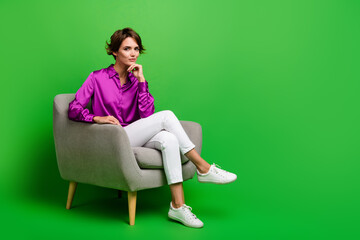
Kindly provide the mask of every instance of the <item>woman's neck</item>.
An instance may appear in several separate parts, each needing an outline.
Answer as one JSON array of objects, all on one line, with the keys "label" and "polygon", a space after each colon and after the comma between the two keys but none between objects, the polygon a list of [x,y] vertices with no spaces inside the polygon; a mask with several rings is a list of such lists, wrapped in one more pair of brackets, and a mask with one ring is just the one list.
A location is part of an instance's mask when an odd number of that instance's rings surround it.
[{"label": "woman's neck", "polygon": [[126,79],[126,78],[128,74],[127,69],[128,67],[124,65],[120,64],[117,61],[114,65],[114,68],[117,73],[118,73],[119,77],[119,79]]}]

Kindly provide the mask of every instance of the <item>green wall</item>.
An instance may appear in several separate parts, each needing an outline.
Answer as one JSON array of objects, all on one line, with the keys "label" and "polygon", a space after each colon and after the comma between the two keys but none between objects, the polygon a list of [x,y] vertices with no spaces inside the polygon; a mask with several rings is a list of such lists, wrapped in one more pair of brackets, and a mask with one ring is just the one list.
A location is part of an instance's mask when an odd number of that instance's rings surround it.
[{"label": "green wall", "polygon": [[[69,1],[46,1],[35,0],[31,1],[0,1],[1,39],[1,120],[0,169],[2,235],[8,238],[80,238],[149,238],[149,233],[162,239],[215,239],[237,235],[242,239],[355,239],[360,238],[359,225],[359,152],[360,28],[360,5],[358,1],[345,0],[247,1],[226,0],[220,1],[109,1]],[[57,166],[52,131],[52,104],[54,96],[61,93],[75,93],[91,71],[106,67],[113,62],[113,58],[105,53],[105,43],[114,31],[124,27],[132,27],[140,34],[147,52],[139,58],[155,102],[156,111],[170,109],[181,119],[199,122],[203,128],[203,157],[210,163],[215,162],[224,168],[239,174],[236,183],[223,186],[200,184],[194,179],[184,183],[186,201],[206,226],[200,230],[190,229],[166,220],[170,194],[167,187],[139,192],[136,225],[128,227],[126,197],[118,200],[114,190],[79,184],[71,211],[65,210],[68,183],[60,178]]]}]

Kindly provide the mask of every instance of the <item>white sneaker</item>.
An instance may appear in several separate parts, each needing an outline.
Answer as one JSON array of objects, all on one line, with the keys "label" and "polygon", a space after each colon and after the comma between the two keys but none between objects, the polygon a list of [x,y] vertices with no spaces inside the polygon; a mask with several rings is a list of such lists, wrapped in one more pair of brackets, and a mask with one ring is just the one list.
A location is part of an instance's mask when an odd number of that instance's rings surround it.
[{"label": "white sneaker", "polygon": [[225,184],[233,182],[237,179],[237,175],[226,171],[219,168],[221,167],[219,166],[214,163],[213,163],[210,168],[208,172],[204,174],[201,174],[198,170],[197,173],[198,181],[201,182],[206,183],[204,182],[210,183],[221,184]]},{"label": "white sneaker", "polygon": [[203,222],[196,217],[197,216],[190,211],[193,209],[185,204],[184,204],[179,208],[173,208],[171,202],[170,203],[170,208],[168,213],[168,217],[172,219],[180,222],[186,226],[196,228],[200,228],[204,226]]}]

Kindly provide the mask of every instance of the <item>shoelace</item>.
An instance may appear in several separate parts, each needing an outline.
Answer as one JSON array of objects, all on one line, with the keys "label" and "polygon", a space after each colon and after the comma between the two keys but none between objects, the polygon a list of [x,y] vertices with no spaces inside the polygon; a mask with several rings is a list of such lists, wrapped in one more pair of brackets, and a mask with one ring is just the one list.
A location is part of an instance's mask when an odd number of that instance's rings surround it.
[{"label": "shoelace", "polygon": [[[223,174],[225,173],[226,175],[228,172],[220,168],[222,167],[218,165],[219,164],[213,163],[214,166],[218,168],[214,168],[215,173],[220,175],[222,177],[227,177]],[[222,171],[219,171],[220,170]]]},{"label": "shoelace", "polygon": [[221,166],[217,165],[219,164],[213,163],[213,165],[220,169],[221,169]]},{"label": "shoelace", "polygon": [[196,215],[191,212],[192,210],[193,209],[189,206],[185,204],[183,204],[183,207],[185,210],[186,215],[190,215],[191,218],[193,218],[197,219]]}]

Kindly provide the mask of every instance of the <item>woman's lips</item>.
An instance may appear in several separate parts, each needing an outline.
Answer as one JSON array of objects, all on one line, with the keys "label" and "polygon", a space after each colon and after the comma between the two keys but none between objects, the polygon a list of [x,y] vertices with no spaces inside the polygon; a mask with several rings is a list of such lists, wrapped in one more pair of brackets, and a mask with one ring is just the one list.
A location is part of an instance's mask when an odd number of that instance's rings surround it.
[{"label": "woman's lips", "polygon": [[135,62],[137,60],[135,59],[128,59],[131,61]]}]

